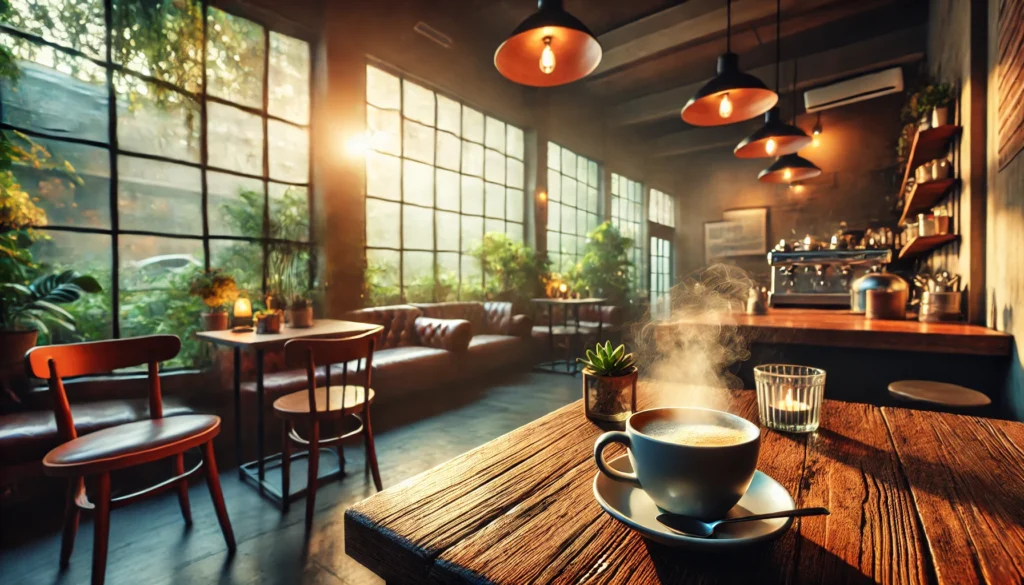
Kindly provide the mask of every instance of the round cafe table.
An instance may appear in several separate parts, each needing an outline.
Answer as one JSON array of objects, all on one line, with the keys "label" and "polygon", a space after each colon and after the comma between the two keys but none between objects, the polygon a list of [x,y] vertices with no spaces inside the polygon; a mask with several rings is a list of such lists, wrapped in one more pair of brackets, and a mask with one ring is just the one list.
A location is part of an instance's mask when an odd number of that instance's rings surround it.
[{"label": "round cafe table", "polygon": [[[580,306],[590,305],[601,305],[606,302],[605,298],[590,297],[577,299],[547,298],[535,298],[530,300],[534,305],[547,307],[547,325],[536,325],[533,330],[548,335],[548,361],[535,365],[535,370],[553,373],[560,373],[575,376],[578,371],[575,360],[567,355],[567,359],[555,360],[555,337],[563,337],[567,339],[567,354],[570,354],[573,347],[579,347],[582,341],[579,313]],[[563,307],[563,325],[555,325],[553,311],[556,306]],[[597,334],[597,339],[601,338],[604,318],[599,316]],[[570,309],[573,316],[571,324],[569,317]]]}]

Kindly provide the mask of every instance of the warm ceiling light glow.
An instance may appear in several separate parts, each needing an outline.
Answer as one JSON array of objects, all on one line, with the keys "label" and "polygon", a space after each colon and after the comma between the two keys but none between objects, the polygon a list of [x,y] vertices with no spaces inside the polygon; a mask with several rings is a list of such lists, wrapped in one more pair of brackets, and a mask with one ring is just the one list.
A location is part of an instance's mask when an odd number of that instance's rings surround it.
[{"label": "warm ceiling light glow", "polygon": [[545,45],[541,53],[539,64],[540,70],[545,74],[550,74],[554,71],[556,63],[555,55],[551,47],[551,42],[552,38],[549,36],[544,38],[544,43]]},{"label": "warm ceiling light glow", "polygon": [[820,145],[820,138],[816,135],[814,135],[812,141],[812,146],[815,147],[819,147]]},{"label": "warm ceiling light glow", "polygon": [[792,173],[791,169],[787,168],[786,167],[783,174],[783,178],[786,180],[790,180],[792,177]]},{"label": "warm ceiling light glow", "polygon": [[768,155],[774,155],[777,148],[777,144],[774,138],[769,138],[765,145],[765,150]]},{"label": "warm ceiling light glow", "polygon": [[539,201],[543,203],[547,201],[547,196],[546,192],[541,191],[537,196]]},{"label": "warm ceiling light glow", "polygon": [[726,119],[732,116],[733,112],[733,106],[732,102],[729,98],[729,94],[727,93],[723,95],[723,96],[720,102],[718,111],[720,118]]}]

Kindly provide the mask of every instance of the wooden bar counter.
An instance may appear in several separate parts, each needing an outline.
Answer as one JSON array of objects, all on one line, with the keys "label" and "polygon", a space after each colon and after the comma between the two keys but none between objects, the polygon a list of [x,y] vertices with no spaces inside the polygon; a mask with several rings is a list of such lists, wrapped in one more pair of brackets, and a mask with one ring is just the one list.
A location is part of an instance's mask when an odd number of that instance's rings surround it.
[{"label": "wooden bar counter", "polygon": [[[987,356],[1009,356],[1013,338],[1008,334],[980,326],[960,323],[921,323],[915,320],[896,321],[868,320],[863,315],[841,310],[811,309],[770,309],[766,315],[750,315],[739,313],[729,315],[726,324],[735,324],[752,343],[792,344],[831,347]],[[693,325],[719,326],[720,321],[704,318],[684,318],[662,325],[668,327]]]}]

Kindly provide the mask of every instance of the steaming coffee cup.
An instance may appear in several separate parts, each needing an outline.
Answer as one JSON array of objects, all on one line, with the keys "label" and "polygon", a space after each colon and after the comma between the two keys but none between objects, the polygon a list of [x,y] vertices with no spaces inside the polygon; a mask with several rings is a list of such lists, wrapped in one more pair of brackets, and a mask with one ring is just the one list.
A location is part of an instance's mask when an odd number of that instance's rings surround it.
[{"label": "steaming coffee cup", "polygon": [[[742,497],[751,483],[756,467],[760,443],[760,428],[743,418],[726,412],[699,408],[658,408],[635,413],[627,419],[625,432],[608,432],[599,437],[595,445],[595,460],[600,471],[612,479],[642,488],[659,508],[668,512],[709,520],[721,519]],[[603,450],[611,443],[621,443],[627,447],[634,473],[627,473],[611,468],[604,459]]]}]

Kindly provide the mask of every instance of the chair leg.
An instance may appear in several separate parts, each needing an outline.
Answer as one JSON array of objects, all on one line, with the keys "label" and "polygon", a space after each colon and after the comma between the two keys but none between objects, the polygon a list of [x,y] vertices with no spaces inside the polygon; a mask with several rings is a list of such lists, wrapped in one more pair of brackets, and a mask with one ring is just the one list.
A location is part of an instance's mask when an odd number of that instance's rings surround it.
[{"label": "chair leg", "polygon": [[203,466],[208,486],[219,523],[229,551],[233,553],[236,548],[236,544],[222,491],[213,448],[212,440],[203,445]]},{"label": "chair leg", "polygon": [[97,476],[97,490],[94,501],[94,541],[93,546],[92,585],[103,585],[105,578],[105,573],[108,547],[111,489],[109,471]]},{"label": "chair leg", "polygon": [[363,431],[364,435],[364,440],[366,452],[366,460],[372,474],[375,486],[378,491],[382,491],[382,484],[376,455],[371,422],[370,410],[367,408]]},{"label": "chair leg", "polygon": [[319,421],[312,420],[310,427],[308,465],[308,474],[306,504],[305,527],[306,535],[310,535],[315,508],[315,503],[318,480],[319,446]]},{"label": "chair leg", "polygon": [[290,433],[291,423],[287,420],[282,420],[282,451],[281,474],[282,508],[282,512],[286,513],[289,510],[290,476],[291,444]]},{"label": "chair leg", "polygon": [[76,498],[82,488],[83,478],[75,478],[69,481],[65,505],[64,522],[60,558],[60,569],[63,570],[67,568],[74,548],[74,542],[79,524],[80,510],[76,502]]},{"label": "chair leg", "polygon": [[[178,497],[180,507],[186,526],[192,526],[192,518],[188,493],[188,481],[186,477],[177,482]],[[181,476],[185,471],[183,454],[180,453],[174,457],[174,473]]]}]

